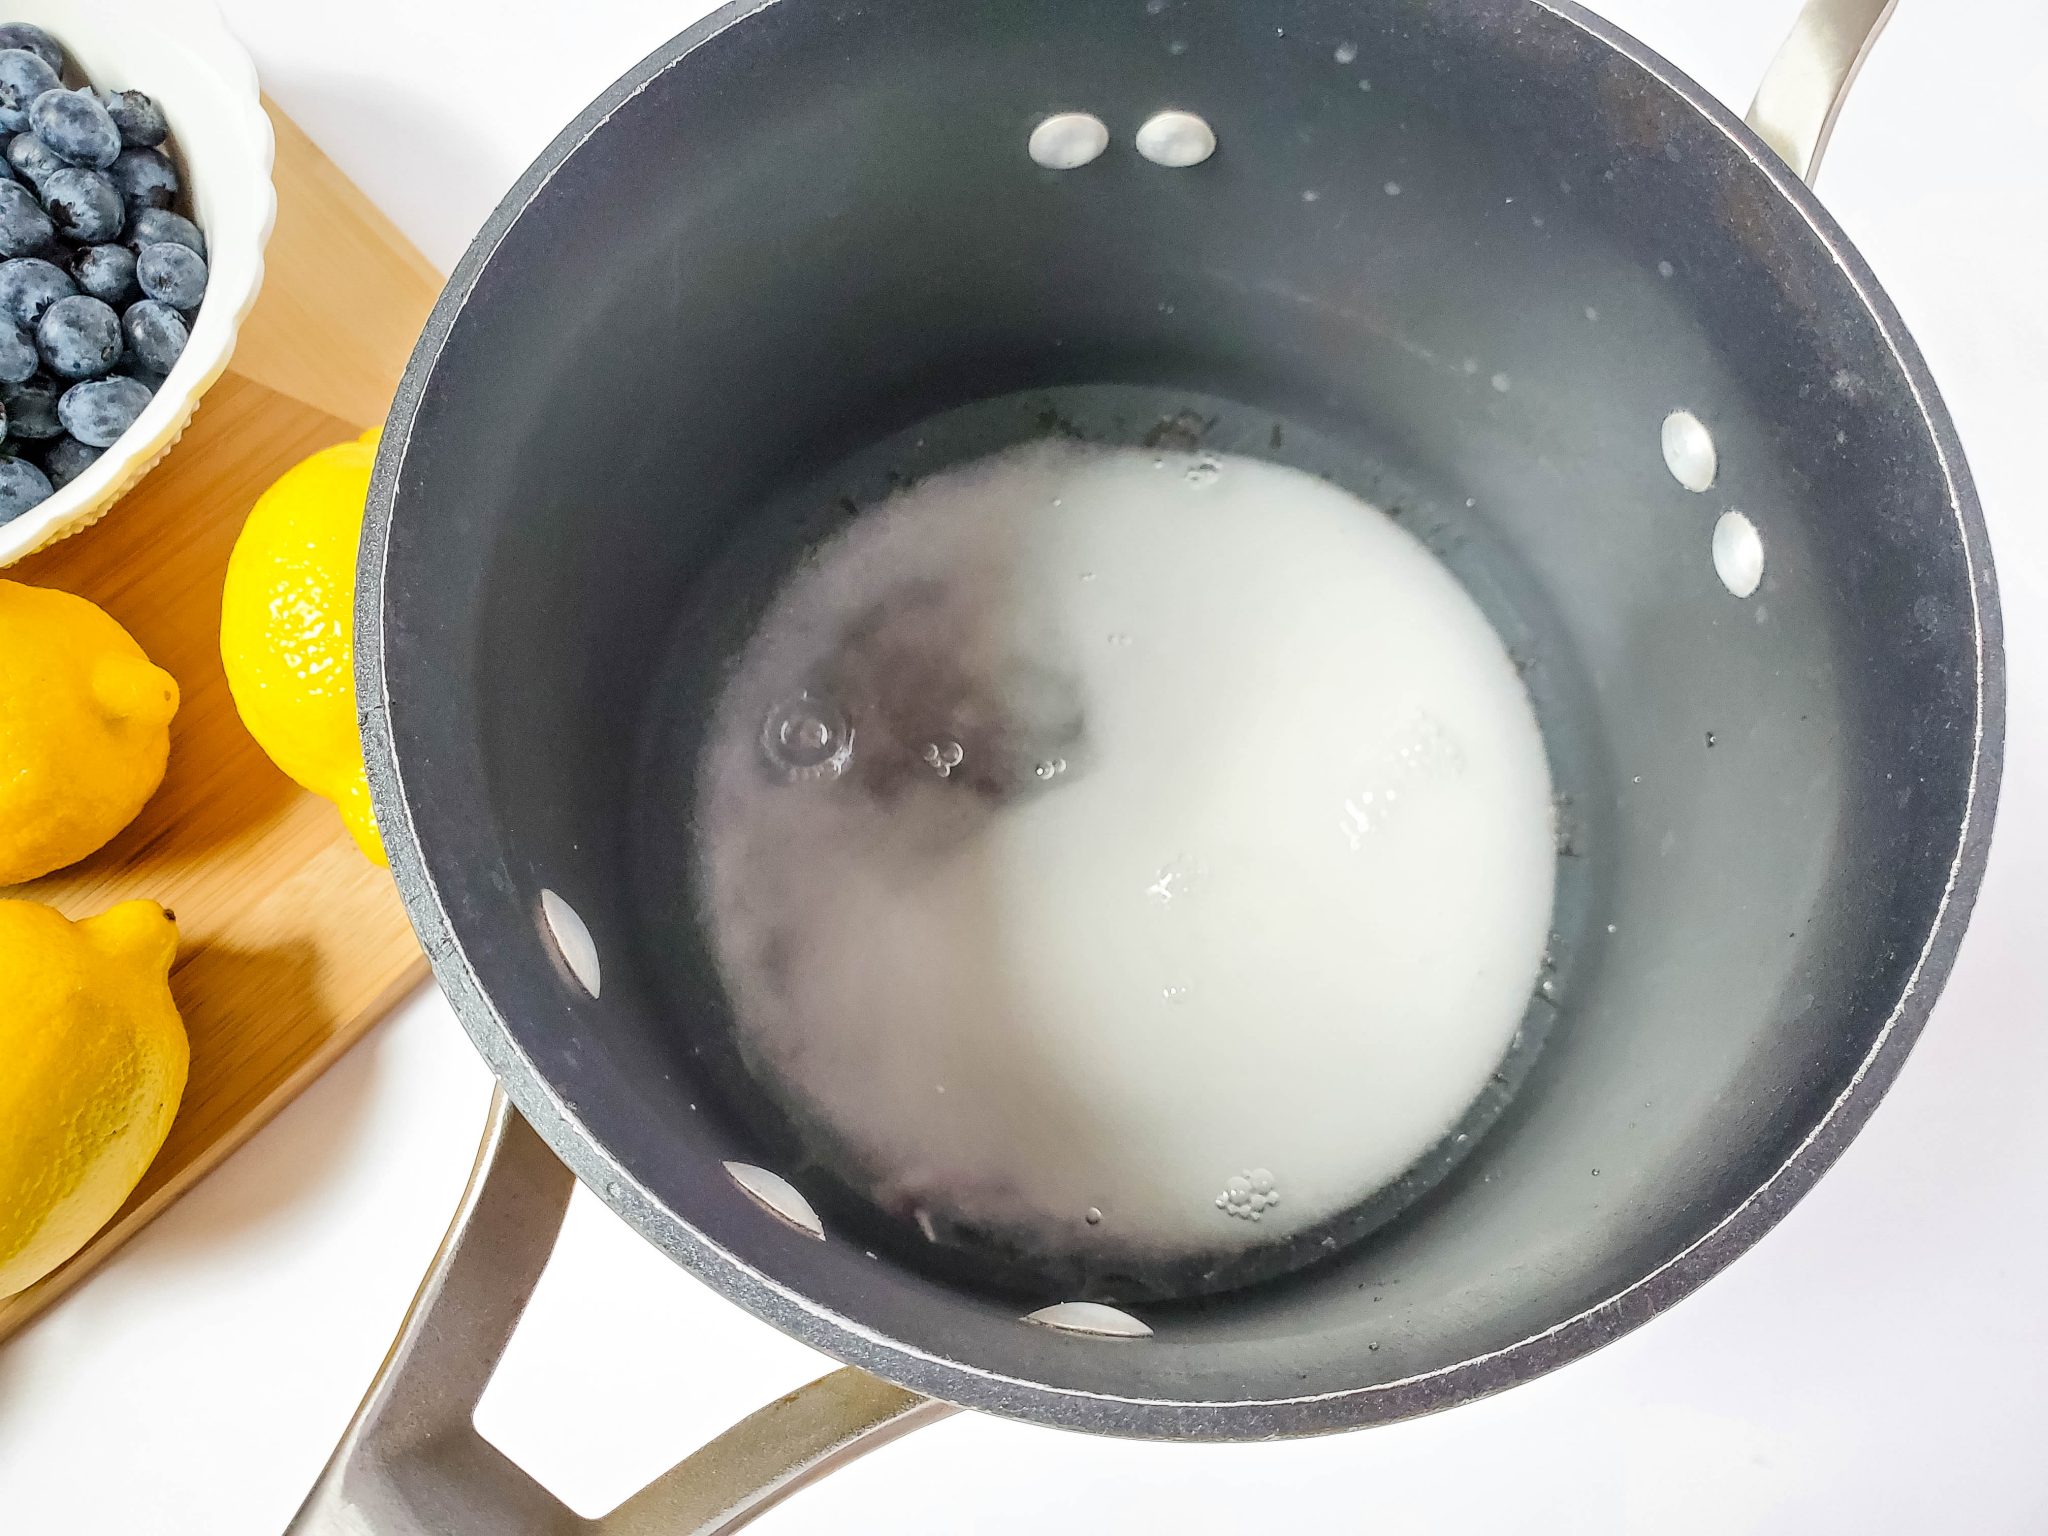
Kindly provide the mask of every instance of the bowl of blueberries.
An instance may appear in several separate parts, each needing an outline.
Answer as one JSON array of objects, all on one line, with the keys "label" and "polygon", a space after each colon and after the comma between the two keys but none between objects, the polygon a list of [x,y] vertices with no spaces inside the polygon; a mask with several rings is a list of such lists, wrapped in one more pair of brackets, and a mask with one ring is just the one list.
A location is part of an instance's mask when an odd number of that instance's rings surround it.
[{"label": "bowl of blueberries", "polygon": [[275,218],[274,142],[252,62],[207,0],[0,0],[0,567],[88,525],[102,515],[170,449],[225,366],[261,283],[264,251]]}]

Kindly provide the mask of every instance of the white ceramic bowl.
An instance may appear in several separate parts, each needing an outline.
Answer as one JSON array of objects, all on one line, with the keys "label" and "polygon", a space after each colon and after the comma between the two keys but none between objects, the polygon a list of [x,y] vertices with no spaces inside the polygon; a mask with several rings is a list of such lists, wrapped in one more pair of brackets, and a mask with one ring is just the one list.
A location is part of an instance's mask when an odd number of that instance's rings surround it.
[{"label": "white ceramic bowl", "polygon": [[96,521],[170,450],[189,422],[201,397],[226,369],[240,327],[254,305],[263,277],[263,254],[275,220],[276,201],[272,178],[276,146],[252,61],[209,0],[0,0],[0,21],[32,22],[62,42],[75,66],[98,89],[137,89],[154,97],[164,109],[194,217],[206,236],[210,274],[207,295],[194,321],[188,346],[162,388],[134,425],[83,474],[39,506],[0,527],[0,568]]}]

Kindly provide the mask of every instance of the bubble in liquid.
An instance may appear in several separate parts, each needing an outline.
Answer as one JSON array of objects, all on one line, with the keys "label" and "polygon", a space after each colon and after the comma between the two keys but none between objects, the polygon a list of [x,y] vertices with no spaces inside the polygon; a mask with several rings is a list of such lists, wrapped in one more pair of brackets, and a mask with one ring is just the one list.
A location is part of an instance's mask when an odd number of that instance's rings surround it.
[{"label": "bubble in liquid", "polygon": [[1200,459],[1186,471],[1186,479],[1191,485],[1201,488],[1214,484],[1220,476],[1220,467],[1215,460],[1207,458]]},{"label": "bubble in liquid", "polygon": [[1099,1225],[1103,1219],[1103,1214],[1099,1208],[1091,1207],[1086,1213],[1085,1219],[1089,1225]]},{"label": "bubble in liquid", "polygon": [[1266,1210],[1280,1204],[1280,1196],[1272,1172],[1264,1168],[1253,1168],[1232,1177],[1213,1204],[1231,1218],[1259,1221]]},{"label": "bubble in liquid", "polygon": [[958,742],[950,741],[927,743],[922,756],[926,764],[934,769],[940,778],[948,778],[954,769],[960,766],[964,759],[964,749]]},{"label": "bubble in liquid", "polygon": [[1375,828],[1381,824],[1383,818],[1373,810],[1374,791],[1367,790],[1343,802],[1343,816],[1340,821],[1340,826],[1353,853],[1360,851]]},{"label": "bubble in liquid", "polygon": [[1174,900],[1188,896],[1201,882],[1202,869],[1198,861],[1182,855],[1159,868],[1155,880],[1146,887],[1146,895],[1163,905],[1170,905]]},{"label": "bubble in liquid", "polygon": [[1398,742],[1394,754],[1398,766],[1412,774],[1453,774],[1463,770],[1464,756],[1456,740],[1436,718],[1422,713],[1409,722]]},{"label": "bubble in liquid", "polygon": [[789,783],[836,779],[843,773],[852,755],[855,729],[843,710],[831,701],[802,691],[773,705],[764,722],[761,739],[765,759]]}]

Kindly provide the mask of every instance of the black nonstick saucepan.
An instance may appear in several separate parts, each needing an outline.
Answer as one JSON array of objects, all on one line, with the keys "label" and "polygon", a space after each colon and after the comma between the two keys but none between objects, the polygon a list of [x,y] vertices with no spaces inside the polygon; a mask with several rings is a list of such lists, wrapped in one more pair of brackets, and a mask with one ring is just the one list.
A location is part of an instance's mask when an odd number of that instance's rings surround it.
[{"label": "black nonstick saucepan", "polygon": [[[389,1363],[294,1530],[315,1532],[724,1531],[839,1460],[954,1404],[1109,1435],[1235,1440],[1349,1429],[1443,1408],[1532,1378],[1641,1324],[1752,1244],[1841,1152],[1897,1072],[1949,967],[1983,867],[2000,764],[2002,669],[1993,567],[1956,434],[1899,316],[1805,182],[1887,0],[1811,0],[1745,123],[1644,47],[1564,0],[778,0],[730,5],[653,54],[575,120],[501,205],[451,281],[412,363],[383,442],[363,556],[358,632],[366,755],[393,867],[443,988],[504,1087],[477,1178]],[[673,679],[713,676],[809,537],[890,483],[1049,429],[1136,440],[1164,426],[1360,485],[1389,500],[1516,639],[1561,786],[1558,981],[1543,1043],[1492,1126],[1401,1213],[1309,1268],[1217,1295],[1026,1318],[1064,1296],[942,1256],[838,1188],[733,1071],[729,1008],[668,876],[689,864],[688,783],[645,768],[648,732],[674,730],[701,703]],[[572,1174],[700,1279],[849,1367],[744,1423],[600,1522],[578,1521],[475,1435],[469,1415],[551,1246]],[[1089,136],[1031,141],[1062,112],[1098,119],[1109,143],[1084,165]],[[1166,110],[1201,119],[1148,159],[1138,130]]]}]

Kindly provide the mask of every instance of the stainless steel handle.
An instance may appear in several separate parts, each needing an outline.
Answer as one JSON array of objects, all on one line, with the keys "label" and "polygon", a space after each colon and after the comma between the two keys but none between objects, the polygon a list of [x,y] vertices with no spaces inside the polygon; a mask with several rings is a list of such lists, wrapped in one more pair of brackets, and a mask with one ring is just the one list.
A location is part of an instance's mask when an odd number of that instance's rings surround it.
[{"label": "stainless steel handle", "polygon": [[608,1515],[591,1521],[577,1516],[477,1433],[474,1409],[519,1321],[559,1234],[574,1178],[499,1092],[495,1095],[479,1156],[453,1222],[383,1365],[332,1458],[289,1528],[288,1536],[702,1536],[735,1531],[809,1481],[952,1409],[853,1369],[840,1369],[757,1412],[687,1458]]},{"label": "stainless steel handle", "polygon": [[1891,15],[1898,0],[1808,0],[1768,69],[1747,114],[1748,125],[1808,184],[1813,182],[1845,97],[1869,51]]}]

